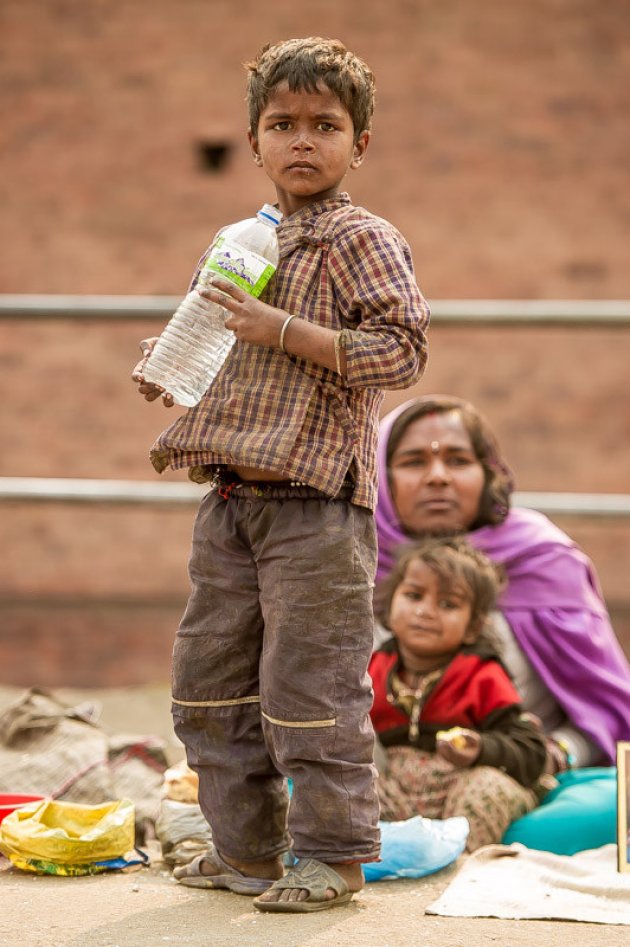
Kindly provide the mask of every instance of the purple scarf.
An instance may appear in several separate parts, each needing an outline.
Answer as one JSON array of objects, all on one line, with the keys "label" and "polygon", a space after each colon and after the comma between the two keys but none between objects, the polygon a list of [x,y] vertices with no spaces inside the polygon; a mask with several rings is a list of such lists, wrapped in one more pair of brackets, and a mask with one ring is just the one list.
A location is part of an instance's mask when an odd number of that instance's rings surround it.
[{"label": "purple scarf", "polygon": [[[467,534],[469,542],[505,568],[508,584],[499,605],[525,655],[573,724],[603,750],[602,763],[614,764],[617,740],[630,740],[630,668],[612,628],[593,567],[589,559],[571,539],[542,514],[532,510],[512,508],[503,524],[478,529]],[[378,458],[380,483],[376,518],[379,546],[378,579],[386,575],[391,567],[396,547],[409,541],[398,519],[389,488],[386,464],[387,443],[393,423],[413,402],[407,402],[388,414],[381,422]]]}]

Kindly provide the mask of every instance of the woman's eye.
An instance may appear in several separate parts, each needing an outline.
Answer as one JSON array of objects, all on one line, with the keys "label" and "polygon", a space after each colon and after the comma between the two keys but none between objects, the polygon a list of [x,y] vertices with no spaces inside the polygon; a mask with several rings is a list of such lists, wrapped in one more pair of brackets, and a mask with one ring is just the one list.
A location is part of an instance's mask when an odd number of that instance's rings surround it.
[{"label": "woman's eye", "polygon": [[450,459],[451,465],[456,466],[467,466],[473,463],[474,461],[467,457],[459,456],[455,456]]},{"label": "woman's eye", "polygon": [[416,458],[404,461],[397,465],[397,469],[417,469],[426,466],[426,461],[421,458]]}]

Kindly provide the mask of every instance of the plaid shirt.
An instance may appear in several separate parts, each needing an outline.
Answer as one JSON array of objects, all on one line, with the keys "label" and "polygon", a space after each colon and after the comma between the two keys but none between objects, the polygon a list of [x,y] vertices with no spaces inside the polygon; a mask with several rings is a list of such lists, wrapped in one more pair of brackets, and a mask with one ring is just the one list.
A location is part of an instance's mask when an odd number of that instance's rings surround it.
[{"label": "plaid shirt", "polygon": [[[381,389],[407,388],[421,376],[427,359],[426,331],[430,311],[415,282],[409,246],[391,224],[352,204],[347,193],[309,205],[283,220],[277,228],[281,263],[262,297],[268,303],[319,325],[341,331],[347,366],[346,377],[307,360],[285,355],[281,350],[237,341],[204,397],[160,435],[150,453],[155,469],[190,467],[189,476],[198,483],[211,479],[215,465],[240,465],[266,469],[317,488],[330,497],[337,494],[348,471],[355,483],[352,503],[374,510],[376,501],[376,447],[379,411],[383,397]],[[192,282],[194,287],[204,254]]]}]

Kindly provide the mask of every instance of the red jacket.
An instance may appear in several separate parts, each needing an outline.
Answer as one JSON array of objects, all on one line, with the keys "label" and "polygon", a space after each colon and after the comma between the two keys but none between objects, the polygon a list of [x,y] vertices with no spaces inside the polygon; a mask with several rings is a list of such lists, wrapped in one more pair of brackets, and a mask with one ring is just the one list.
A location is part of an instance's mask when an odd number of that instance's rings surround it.
[{"label": "red jacket", "polygon": [[[455,725],[478,729],[484,720],[495,710],[520,704],[520,697],[504,669],[495,659],[485,659],[478,653],[459,653],[449,664],[424,703],[420,717],[421,722],[434,724],[441,730]],[[399,662],[398,653],[381,650],[373,654],[369,667],[374,689],[374,703],[371,714],[374,727],[378,733],[399,726],[408,724],[408,715],[391,701],[390,679]]]},{"label": "red jacket", "polygon": [[400,663],[396,642],[393,638],[371,656],[369,671],[373,681],[374,697],[370,718],[383,746],[410,745],[435,753],[435,733],[440,730],[459,725],[480,732],[482,738],[481,751],[475,765],[490,765],[502,769],[524,785],[532,785],[543,771],[546,757],[544,737],[530,722],[522,717],[520,696],[498,659],[472,646],[459,652],[446,667],[432,689],[421,697],[418,736],[410,737],[410,716],[395,701],[390,682]]}]

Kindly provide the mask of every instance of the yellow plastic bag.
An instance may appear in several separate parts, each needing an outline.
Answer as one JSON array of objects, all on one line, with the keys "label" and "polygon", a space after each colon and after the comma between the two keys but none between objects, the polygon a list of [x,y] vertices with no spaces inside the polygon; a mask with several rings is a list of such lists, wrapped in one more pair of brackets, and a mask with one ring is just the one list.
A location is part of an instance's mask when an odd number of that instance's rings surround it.
[{"label": "yellow plastic bag", "polygon": [[84,805],[66,802],[44,801],[21,807],[6,817],[0,825],[0,850],[16,867],[36,872],[69,875],[87,874],[117,866],[109,864],[133,850],[135,842],[135,806],[130,800],[124,799],[96,805]]}]

